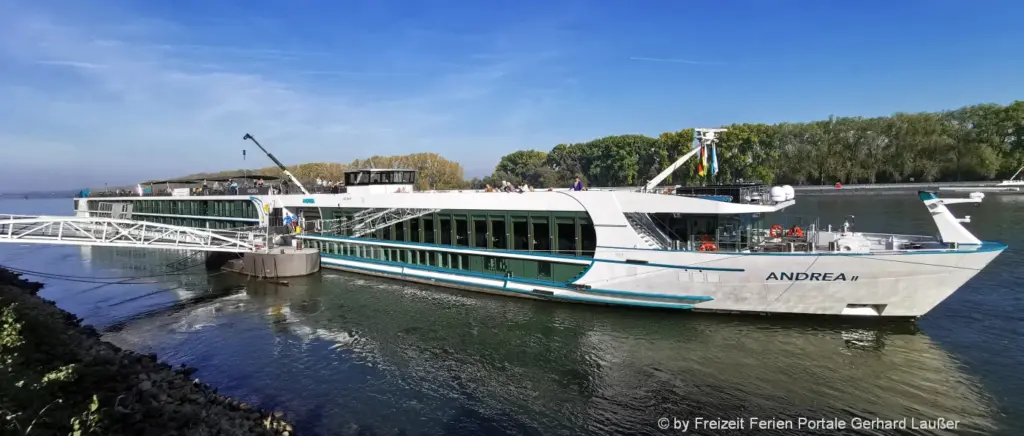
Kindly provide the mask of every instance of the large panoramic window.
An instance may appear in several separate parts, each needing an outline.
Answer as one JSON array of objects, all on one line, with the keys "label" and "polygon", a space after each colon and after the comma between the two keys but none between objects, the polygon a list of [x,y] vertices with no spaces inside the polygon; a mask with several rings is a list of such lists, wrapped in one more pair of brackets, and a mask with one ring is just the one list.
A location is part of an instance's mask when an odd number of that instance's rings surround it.
[{"label": "large panoramic window", "polygon": [[512,232],[513,250],[529,251],[529,233],[528,231],[529,227],[526,217],[513,217]]},{"label": "large panoramic window", "polygon": [[443,245],[452,245],[452,233],[451,216],[443,215],[438,217],[440,237],[438,242]]},{"label": "large panoramic window", "polygon": [[479,248],[488,248],[488,243],[489,235],[487,221],[484,219],[473,219],[474,233],[474,242],[473,246]]},{"label": "large panoramic window", "polygon": [[570,218],[559,218],[557,224],[556,230],[558,243],[557,248],[559,254],[570,255],[575,255],[577,250],[576,227],[574,220]]},{"label": "large panoramic window", "polygon": [[395,230],[394,233],[395,237],[394,240],[399,241],[407,241],[406,222],[401,222],[394,225]]},{"label": "large panoramic window", "polygon": [[409,241],[414,242],[418,242],[416,243],[422,242],[421,235],[421,228],[419,219],[412,219],[410,222],[410,230]]},{"label": "large panoramic window", "polygon": [[596,249],[596,232],[592,223],[589,220],[579,219],[579,235],[581,254],[584,256],[593,256]]},{"label": "large panoramic window", "polygon": [[504,217],[491,217],[491,224],[492,240],[493,244],[492,248],[497,249],[508,249],[507,233],[506,222],[504,221]]},{"label": "large panoramic window", "polygon": [[550,243],[550,227],[546,219],[534,217],[532,221],[533,250],[536,251],[547,252],[551,250]]},{"label": "large panoramic window", "polygon": [[424,216],[422,220],[423,224],[423,243],[435,243],[435,225],[433,216]]},{"label": "large panoramic window", "polygon": [[455,216],[455,245],[462,246],[469,246],[470,238],[467,219],[465,216]]}]

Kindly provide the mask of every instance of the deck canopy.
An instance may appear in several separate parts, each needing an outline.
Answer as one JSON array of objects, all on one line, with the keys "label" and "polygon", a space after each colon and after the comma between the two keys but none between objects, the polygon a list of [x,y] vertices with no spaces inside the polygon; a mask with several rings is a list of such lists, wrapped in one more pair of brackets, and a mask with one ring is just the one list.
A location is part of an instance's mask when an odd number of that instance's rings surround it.
[{"label": "deck canopy", "polygon": [[280,179],[279,177],[270,175],[248,174],[249,175],[244,175],[228,177],[214,177],[203,179],[208,182],[227,182],[233,180],[257,180],[262,179],[266,182],[278,180]]}]

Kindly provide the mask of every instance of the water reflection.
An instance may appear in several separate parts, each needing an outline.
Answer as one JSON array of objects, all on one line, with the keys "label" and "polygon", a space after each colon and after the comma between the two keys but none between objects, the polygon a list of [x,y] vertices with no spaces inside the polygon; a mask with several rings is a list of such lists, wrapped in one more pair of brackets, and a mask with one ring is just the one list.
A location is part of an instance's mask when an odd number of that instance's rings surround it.
[{"label": "water reflection", "polygon": [[[961,429],[985,434],[994,431],[990,401],[961,365],[911,324],[854,325],[767,318],[741,318],[599,308],[476,295],[345,274],[329,273],[291,280],[287,287],[224,274],[194,279],[177,294],[184,300],[113,323],[108,338],[131,348],[157,352],[166,358],[199,366],[200,376],[230,393],[288,411],[307,434],[337,434],[338,429],[362,434],[457,434],[510,433],[578,434],[582,432],[661,434],[656,425],[658,417],[825,417],[942,418],[962,420]],[[93,261],[100,263],[122,256],[105,257],[93,252]]]}]

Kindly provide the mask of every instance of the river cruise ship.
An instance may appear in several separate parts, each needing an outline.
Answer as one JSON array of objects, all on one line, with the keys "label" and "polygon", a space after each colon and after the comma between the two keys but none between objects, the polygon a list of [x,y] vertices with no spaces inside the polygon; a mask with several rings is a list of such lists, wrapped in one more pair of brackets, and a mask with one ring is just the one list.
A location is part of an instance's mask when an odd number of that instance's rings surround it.
[{"label": "river cruise ship", "polygon": [[118,194],[85,193],[74,201],[78,216],[112,216],[176,225],[214,228],[273,227],[294,221],[292,233],[304,246],[319,249],[323,267],[402,280],[495,294],[568,302],[722,312],[809,314],[915,318],[924,315],[976,275],[1007,247],[998,243],[978,240],[946,206],[951,204],[980,202],[984,194],[973,194],[968,198],[944,199],[925,191],[918,196],[937,226],[937,236],[913,236],[855,231],[848,222],[837,227],[784,221],[782,210],[796,203],[792,187],[754,184],[657,188],[657,179],[640,189],[543,189],[507,192],[478,190],[415,192],[416,171],[403,169],[365,169],[346,171],[344,185],[295,195],[269,186],[246,188],[248,192],[173,191]]}]

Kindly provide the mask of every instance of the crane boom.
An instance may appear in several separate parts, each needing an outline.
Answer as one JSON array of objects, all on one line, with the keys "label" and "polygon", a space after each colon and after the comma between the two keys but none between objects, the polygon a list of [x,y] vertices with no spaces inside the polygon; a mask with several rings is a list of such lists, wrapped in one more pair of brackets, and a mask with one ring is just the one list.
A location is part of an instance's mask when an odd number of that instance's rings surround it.
[{"label": "crane boom", "polygon": [[303,193],[303,194],[310,195],[306,189],[287,169],[273,154],[268,151],[250,134],[246,133],[243,138],[243,140],[250,140],[258,146],[260,150],[264,152],[283,172]]}]

